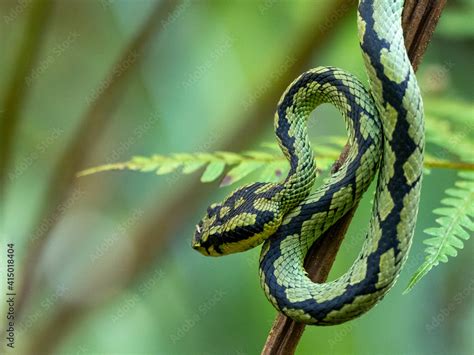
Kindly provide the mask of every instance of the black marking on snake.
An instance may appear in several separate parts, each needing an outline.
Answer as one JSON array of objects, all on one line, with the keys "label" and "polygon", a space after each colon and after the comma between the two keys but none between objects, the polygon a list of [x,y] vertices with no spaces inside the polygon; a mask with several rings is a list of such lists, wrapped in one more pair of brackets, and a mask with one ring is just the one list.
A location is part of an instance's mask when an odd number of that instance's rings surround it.
[{"label": "black marking on snake", "polygon": [[[295,230],[300,230],[302,225],[307,220],[308,215],[329,210],[327,204],[332,200],[334,193],[340,190],[342,186],[350,185],[355,186],[356,177],[355,173],[360,161],[367,150],[364,148],[374,143],[371,137],[364,139],[360,131],[360,119],[361,113],[371,117],[370,113],[361,107],[356,106],[348,89],[340,79],[335,78],[333,71],[326,71],[324,81],[320,81],[321,73],[307,73],[302,77],[306,77],[304,81],[304,85],[311,81],[316,81],[322,84],[329,82],[341,92],[346,97],[350,110],[349,116],[353,123],[356,141],[363,143],[358,151],[357,156],[348,167],[347,171],[352,173],[345,176],[339,183],[335,185],[322,196],[319,200],[314,203],[310,203],[302,206],[300,213],[292,219],[291,223],[280,227],[277,234],[282,233],[293,234]],[[352,189],[353,199],[355,199],[355,189]]]},{"label": "black marking on snake", "polygon": [[225,220],[227,215],[221,218],[220,213],[224,207],[230,208],[229,213],[239,214],[243,212],[256,215],[256,222],[248,226],[235,227],[230,231],[222,233],[215,233],[211,235],[205,240],[201,240],[201,244],[209,253],[209,249],[212,245],[217,252],[222,254],[221,246],[225,244],[236,242],[241,242],[251,238],[255,235],[264,231],[265,224],[274,219],[275,215],[273,211],[264,211],[258,210],[251,204],[245,204],[235,210],[234,208],[236,201],[243,197],[245,202],[249,201],[253,201],[259,198],[263,198],[270,199],[284,188],[280,185],[276,185],[264,192],[256,193],[255,191],[267,184],[264,183],[255,183],[248,186],[241,188],[238,193],[232,194],[224,203],[213,208],[208,208],[208,216],[216,216],[216,220],[214,224],[218,226],[222,225]]},{"label": "black marking on snake", "polygon": [[[372,53],[376,55],[368,55],[382,85],[383,99],[393,107],[397,109],[399,116],[394,130],[398,137],[397,141],[402,142],[403,148],[391,143],[392,149],[396,157],[394,165],[395,175],[388,183],[387,187],[393,199],[394,206],[384,221],[380,223],[382,234],[377,250],[368,256],[366,277],[359,282],[348,286],[342,295],[327,301],[319,303],[315,299],[310,299],[300,302],[292,302],[287,299],[285,289],[279,285],[274,274],[274,261],[281,256],[280,248],[271,246],[278,245],[288,234],[287,230],[281,234],[279,229],[274,237],[270,242],[268,254],[262,258],[261,265],[267,285],[277,293],[277,301],[280,309],[303,309],[314,318],[321,322],[331,310],[339,310],[346,304],[352,304],[357,296],[373,293],[379,291],[376,287],[380,270],[380,258],[388,250],[394,248],[395,259],[400,252],[396,237],[396,227],[400,221],[400,214],[403,207],[403,199],[409,192],[412,186],[417,183],[418,179],[410,185],[406,180],[403,169],[403,164],[417,147],[408,134],[408,123],[406,119],[407,111],[402,105],[402,100],[408,84],[408,76],[400,85],[395,85],[385,76],[383,66],[379,58],[382,48],[389,49],[391,45],[378,37],[374,29],[373,9],[370,3],[362,1],[359,8],[360,13],[366,22],[366,26],[362,50],[366,53]],[[301,230],[303,219],[298,216],[291,220],[291,225],[282,226],[286,229]],[[315,213],[317,206],[313,204],[305,205],[308,213]],[[382,289],[391,285],[385,285]]]},{"label": "black marking on snake", "polygon": [[[276,134],[284,145],[291,151],[295,151],[296,147],[294,146],[295,138],[289,135],[289,128],[290,124],[287,119],[286,114],[287,109],[293,106],[294,102],[294,98],[301,88],[306,87],[311,82],[316,82],[323,85],[329,82],[333,82],[337,80],[334,76],[334,72],[337,68],[327,68],[331,70],[323,72],[315,73],[308,72],[303,74],[287,93],[277,109],[278,115],[278,126],[276,130]],[[299,164],[298,155],[296,154],[291,154],[290,159],[290,170],[288,176],[294,175]]]},{"label": "black marking on snake", "polygon": [[[374,109],[372,99],[355,77],[335,68],[321,68],[303,74],[291,84],[278,106],[275,129],[279,143],[291,165],[289,174],[283,184],[275,185],[252,184],[237,190],[221,204],[213,206],[197,227],[193,246],[202,253],[214,249],[213,255],[240,251],[237,244],[252,237],[243,248],[251,247],[267,237],[261,254],[260,271],[262,285],[269,300],[281,311],[290,317],[305,322],[324,325],[340,323],[358,316],[365,312],[381,299],[396,279],[408,251],[416,210],[409,204],[418,202],[419,185],[421,174],[418,159],[422,159],[423,135],[411,137],[412,129],[422,129],[423,118],[421,103],[415,79],[402,48],[401,23],[393,23],[392,14],[400,21],[403,2],[394,0],[395,7],[387,3],[377,4],[372,1],[361,0],[359,6],[359,33],[361,46],[377,106],[389,124],[384,126],[386,141],[375,133],[381,129],[379,121],[366,122],[359,119],[365,113],[370,121]],[[377,193],[372,211],[369,232],[359,259],[341,279],[320,288],[306,279],[301,283],[285,279],[293,274],[304,277],[301,263],[289,265],[288,261],[299,262],[306,253],[305,244],[314,240],[310,229],[318,228],[314,236],[319,236],[352,206],[352,202],[360,199],[378,170]],[[331,182],[308,199],[308,194],[315,177],[315,163],[307,135],[305,117],[311,109],[324,102],[335,104],[345,116],[351,140],[355,145],[340,167],[344,171],[332,173]],[[408,72],[404,80],[392,79],[390,73],[393,68]],[[375,153],[380,152],[380,144],[385,144],[382,169]],[[403,169],[413,154],[415,166],[413,172]],[[272,237],[265,228],[269,221],[278,230]],[[301,302],[294,302],[301,290]],[[401,212],[406,213],[407,221],[401,218]],[[316,94],[315,82],[321,86]],[[268,199],[267,203],[260,203],[259,199]],[[263,194],[255,193],[262,187]],[[243,222],[249,225],[235,227]],[[284,216],[283,226],[278,224]],[[379,130],[371,130],[376,124]],[[413,98],[404,96],[414,93]]]},{"label": "black marking on snake", "polygon": [[400,221],[400,213],[403,207],[403,198],[408,194],[411,189],[404,174],[403,165],[417,148],[416,143],[410,138],[408,130],[409,126],[407,119],[407,110],[403,107],[402,102],[407,88],[409,77],[407,76],[403,82],[399,84],[394,83],[389,80],[384,73],[384,67],[380,60],[380,54],[383,48],[390,50],[390,44],[386,41],[378,37],[374,29],[373,6],[366,1],[362,1],[359,7],[359,11],[366,22],[366,30],[361,48],[366,54],[373,53],[379,55],[369,55],[370,61],[376,72],[377,77],[381,80],[382,86],[383,99],[397,110],[399,116],[394,129],[397,135],[397,143],[404,145],[401,147],[392,142],[391,146],[396,158],[394,164],[394,176],[388,183],[388,189],[393,198],[394,206],[387,217],[381,224],[383,235],[380,245],[386,247],[381,250],[381,254],[390,248],[395,247],[395,258],[400,251],[396,242],[396,227]]},{"label": "black marking on snake", "polygon": [[[281,256],[281,252],[279,247],[272,247],[273,244],[278,245],[287,236],[301,230],[303,224],[308,218],[308,216],[319,212],[324,212],[328,210],[328,204],[332,199],[335,192],[339,191],[341,187],[350,184],[354,186],[355,182],[355,172],[360,161],[363,155],[366,151],[364,143],[360,148],[357,156],[351,163],[347,169],[348,173],[339,183],[335,185],[322,196],[318,201],[302,206],[300,213],[292,219],[289,224],[282,225],[271,239],[269,252],[261,261],[261,268],[264,272],[267,284],[279,294],[277,298],[280,309],[287,308],[297,308],[301,307],[307,310],[310,315],[317,319],[322,319],[327,315],[328,311],[337,308],[334,304],[339,301],[343,304],[347,303],[346,299],[351,297],[351,290],[345,294],[345,298],[336,298],[328,302],[318,303],[314,300],[308,300],[298,303],[291,302],[287,299],[284,288],[279,285],[275,276],[273,262]],[[359,118],[362,110],[356,110],[354,106],[351,106],[351,114],[354,124],[354,129],[357,141],[362,142],[365,140],[360,133]],[[344,85],[337,79],[333,78],[338,84],[338,90]],[[366,282],[375,284],[374,279],[368,278]],[[370,137],[365,142],[370,144],[372,140]],[[344,90],[339,90],[345,94],[350,95]],[[348,104],[352,105],[352,100],[348,100]],[[363,113],[368,115],[368,111]]]}]

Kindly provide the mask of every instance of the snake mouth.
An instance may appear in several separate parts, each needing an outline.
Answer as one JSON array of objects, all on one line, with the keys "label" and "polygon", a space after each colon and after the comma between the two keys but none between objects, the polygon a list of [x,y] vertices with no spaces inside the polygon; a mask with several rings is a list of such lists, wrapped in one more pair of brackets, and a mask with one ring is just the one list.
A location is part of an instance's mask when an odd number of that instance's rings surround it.
[{"label": "snake mouth", "polygon": [[197,224],[196,229],[196,230],[192,239],[191,245],[193,249],[197,249],[197,248],[201,247],[201,229]]},{"label": "snake mouth", "polygon": [[202,227],[199,223],[197,226],[196,224],[196,230],[193,238],[192,239],[191,245],[193,249],[198,251],[199,252],[204,255],[209,255],[209,253],[206,248],[202,245],[202,231],[203,233]]},{"label": "snake mouth", "polygon": [[192,248],[200,253],[205,256],[209,256],[211,255],[207,249],[198,242],[193,241],[192,244]]}]

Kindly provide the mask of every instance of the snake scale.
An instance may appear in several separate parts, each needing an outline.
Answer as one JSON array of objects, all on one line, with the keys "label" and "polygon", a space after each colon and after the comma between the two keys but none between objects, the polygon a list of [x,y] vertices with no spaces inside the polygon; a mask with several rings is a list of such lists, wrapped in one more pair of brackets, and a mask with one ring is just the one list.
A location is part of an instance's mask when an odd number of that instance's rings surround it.
[{"label": "snake scale", "polygon": [[[332,67],[319,67],[303,73],[287,88],[279,102],[275,118],[275,131],[280,147],[291,165],[288,175],[282,183],[254,183],[237,189],[221,203],[211,205],[197,226],[192,246],[204,255],[216,256],[244,251],[264,242],[260,259],[260,277],[262,287],[267,297],[276,309],[297,321],[308,324],[325,325],[338,324],[356,318],[377,304],[394,284],[408,255],[414,231],[419,203],[422,174],[424,139],[423,106],[419,88],[404,45],[401,19],[404,0],[360,0],[358,8],[358,29],[360,45],[369,81],[370,91],[353,75]],[[361,252],[349,270],[336,280],[324,283],[315,283],[310,280],[303,266],[307,252],[315,240],[356,204],[378,173],[377,187],[367,235]],[[343,165],[318,189],[311,191],[316,178],[316,163],[307,133],[307,117],[321,103],[331,103],[338,109],[344,118],[349,135],[349,151]]]}]

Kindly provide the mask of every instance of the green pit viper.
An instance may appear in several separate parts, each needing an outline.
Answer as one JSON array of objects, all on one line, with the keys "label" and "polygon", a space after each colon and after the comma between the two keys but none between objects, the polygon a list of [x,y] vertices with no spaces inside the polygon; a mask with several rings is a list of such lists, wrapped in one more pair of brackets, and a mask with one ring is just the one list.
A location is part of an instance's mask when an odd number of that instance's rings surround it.
[{"label": "green pit viper", "polygon": [[[416,223],[422,177],[424,142],[424,129],[422,100],[417,82],[405,48],[401,23],[404,0],[360,0],[358,8],[358,29],[360,45],[369,81],[370,91],[353,75],[332,67],[319,67],[303,73],[287,88],[279,102],[274,122],[276,135],[280,146],[291,166],[288,175],[282,183],[255,183],[239,188],[221,203],[211,205],[196,228],[192,246],[204,255],[218,256],[247,250],[263,242],[260,260],[261,285],[267,297],[276,309],[294,320],[308,324],[325,325],[338,324],[356,318],[377,304],[394,284],[408,255]],[[303,267],[306,254],[314,241],[357,203],[377,173],[378,177],[374,204],[365,241],[361,252],[349,270],[335,281],[314,284]],[[307,117],[321,103],[330,103],[336,106],[344,118],[348,132],[350,149],[343,165],[317,191],[311,192],[316,176],[315,160],[307,132]]]}]

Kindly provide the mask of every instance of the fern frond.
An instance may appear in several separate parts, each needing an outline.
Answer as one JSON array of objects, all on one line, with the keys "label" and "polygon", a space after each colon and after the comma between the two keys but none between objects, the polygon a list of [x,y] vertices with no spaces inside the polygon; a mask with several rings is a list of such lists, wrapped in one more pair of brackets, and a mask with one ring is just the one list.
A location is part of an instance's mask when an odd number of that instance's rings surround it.
[{"label": "fern frond", "polygon": [[435,98],[425,98],[424,103],[425,111],[428,118],[431,116],[440,117],[451,122],[467,127],[474,128],[474,104],[460,100],[441,98],[437,97]]},{"label": "fern frond", "polygon": [[[154,155],[150,157],[136,156],[129,161],[103,165],[87,169],[78,173],[77,176],[84,176],[106,171],[127,170],[143,172],[154,172],[158,175],[162,175],[177,172],[184,174],[190,174],[202,169],[201,182],[211,182],[220,178],[226,169],[231,168],[221,182],[221,186],[228,186],[246,177],[252,173],[260,171],[258,180],[264,182],[276,182],[288,172],[288,163],[282,154],[280,149],[276,143],[265,143],[261,145],[267,148],[271,151],[249,151],[238,154],[231,152],[218,151],[213,153],[180,153],[167,156],[161,155]],[[327,144],[320,144],[314,148],[318,171],[328,171],[339,156],[340,151],[329,144],[342,148],[345,143],[345,138],[339,137],[328,137]],[[464,162],[453,162],[440,159],[428,155],[425,164],[425,172],[432,168],[441,168],[474,171],[474,163]]]},{"label": "fern frond", "polygon": [[452,123],[450,121],[441,119],[434,115],[429,115],[426,120],[426,139],[428,143],[433,143],[449,153],[459,156],[463,161],[472,162],[474,159],[472,152],[474,151],[474,144],[472,136],[469,135],[470,129],[457,130],[453,129]]},{"label": "fern frond", "polygon": [[454,187],[446,190],[447,197],[440,201],[444,207],[436,209],[432,212],[441,217],[435,219],[439,226],[427,229],[423,232],[431,236],[422,243],[429,245],[425,250],[426,254],[426,258],[424,262],[414,274],[406,288],[405,293],[409,292],[430,270],[441,262],[446,263],[449,257],[457,257],[458,249],[462,249],[464,245],[463,240],[468,240],[474,230],[474,172],[461,172],[459,175],[460,180],[456,182]]},{"label": "fern frond", "polygon": [[[221,186],[227,186],[237,182],[251,174],[260,170],[258,180],[265,182],[275,182],[288,173],[289,166],[287,161],[276,144],[270,143],[263,146],[270,148],[271,152],[261,151],[247,151],[240,154],[220,151],[212,153],[183,153],[166,156],[162,155],[154,155],[150,157],[135,156],[130,161],[99,166],[79,172],[77,176],[85,176],[105,171],[122,170],[129,170],[143,172],[155,172],[158,176],[179,171],[184,174],[189,174],[203,168],[204,170],[201,176],[201,182],[212,182],[221,177],[226,169],[230,169],[222,179]],[[314,150],[317,157],[317,163],[319,171],[327,171],[338,157],[339,151],[329,145],[320,145]],[[332,137],[332,143],[337,146],[342,141]]]},{"label": "fern frond", "polygon": [[279,155],[267,152],[251,151],[240,154],[219,151],[211,153],[173,154],[169,156],[159,155],[154,155],[150,157],[137,156],[133,157],[130,161],[99,166],[88,169],[80,172],[77,176],[85,176],[105,171],[122,170],[127,170],[143,172],[154,172],[158,175],[162,175],[180,171],[182,174],[190,174],[202,169],[201,182],[211,182],[216,180],[221,177],[226,169],[231,168],[222,180],[221,186],[225,186],[233,184],[254,172],[264,167],[263,181],[275,181],[288,171],[288,163],[281,153]]}]

